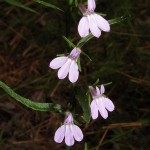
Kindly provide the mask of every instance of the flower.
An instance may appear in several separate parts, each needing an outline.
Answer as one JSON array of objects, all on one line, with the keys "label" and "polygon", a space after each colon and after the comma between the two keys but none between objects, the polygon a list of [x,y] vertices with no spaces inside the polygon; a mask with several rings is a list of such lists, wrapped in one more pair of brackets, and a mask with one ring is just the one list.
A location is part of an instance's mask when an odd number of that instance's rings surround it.
[{"label": "flower", "polygon": [[88,0],[88,7],[86,10],[85,7],[81,6],[80,8],[82,13],[83,13],[83,16],[79,22],[78,26],[78,30],[79,34],[81,37],[86,37],[89,33],[89,29],[90,31],[93,35],[94,36],[98,38],[99,38],[101,34],[101,30],[105,32],[109,32],[110,30],[110,26],[107,20],[106,21],[103,17],[96,13],[94,11],[96,7],[95,0]]},{"label": "flower", "polygon": [[98,116],[98,111],[99,111],[101,115],[105,120],[108,116],[108,114],[107,110],[111,112],[115,109],[113,108],[115,108],[113,103],[109,98],[105,97],[106,96],[102,94],[105,92],[105,89],[103,85],[101,85],[101,89],[100,90],[97,86],[95,90],[94,88],[90,86],[89,89],[93,99],[90,105],[91,111],[91,115],[93,119],[96,119]]},{"label": "flower", "polygon": [[71,113],[69,113],[66,118],[64,122],[64,125],[63,125],[57,129],[57,132],[56,130],[54,138],[55,142],[60,143],[62,142],[65,137],[65,141],[66,145],[71,146],[73,145],[75,141],[73,140],[80,141],[83,139],[83,134],[81,130],[78,126],[73,123],[73,118]]},{"label": "flower", "polygon": [[74,83],[75,82],[78,80],[79,72],[77,62],[77,60],[81,52],[81,50],[79,48],[75,47],[68,56],[66,56],[58,57],[54,59],[50,62],[49,67],[53,69],[59,69],[58,72],[58,77],[59,79],[63,79],[67,77],[66,76],[68,75],[69,72],[69,78],[70,82]]}]

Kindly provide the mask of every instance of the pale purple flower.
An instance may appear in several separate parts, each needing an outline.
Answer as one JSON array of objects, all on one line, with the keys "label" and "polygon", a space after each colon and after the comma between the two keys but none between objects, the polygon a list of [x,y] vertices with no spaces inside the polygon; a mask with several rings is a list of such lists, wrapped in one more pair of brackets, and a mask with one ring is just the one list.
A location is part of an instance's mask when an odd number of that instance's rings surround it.
[{"label": "pale purple flower", "polygon": [[54,138],[55,142],[60,143],[62,142],[65,137],[65,141],[66,145],[71,146],[74,144],[75,140],[77,141],[81,141],[83,138],[83,134],[81,130],[78,126],[73,123],[73,118],[71,113],[69,113],[66,118],[63,125],[57,129],[57,132],[56,130]]},{"label": "pale purple flower", "polygon": [[91,93],[93,99],[90,106],[91,110],[91,115],[93,119],[96,119],[98,116],[98,111],[105,120],[108,116],[108,111],[112,112],[114,109],[115,108],[113,103],[109,98],[105,97],[106,96],[102,94],[105,92],[105,89],[103,85],[102,84],[100,90],[97,86],[95,90],[94,88],[90,86],[89,89]]},{"label": "pale purple flower", "polygon": [[81,52],[81,50],[79,48],[75,47],[68,56],[64,56],[58,57],[54,59],[50,62],[49,67],[53,69],[59,69],[58,72],[58,78],[61,79],[67,78],[66,77],[69,73],[69,78],[70,82],[74,83],[75,82],[78,80],[79,72],[78,66],[77,64],[77,60]]},{"label": "pale purple flower", "polygon": [[79,22],[78,27],[78,31],[80,36],[82,37],[86,37],[89,33],[89,30],[95,37],[99,38],[101,34],[101,31],[108,32],[110,31],[110,25],[107,20],[106,21],[103,17],[96,13],[94,11],[96,7],[95,0],[88,0],[88,6],[87,10],[82,4],[81,8],[80,8],[83,14],[83,16]]}]

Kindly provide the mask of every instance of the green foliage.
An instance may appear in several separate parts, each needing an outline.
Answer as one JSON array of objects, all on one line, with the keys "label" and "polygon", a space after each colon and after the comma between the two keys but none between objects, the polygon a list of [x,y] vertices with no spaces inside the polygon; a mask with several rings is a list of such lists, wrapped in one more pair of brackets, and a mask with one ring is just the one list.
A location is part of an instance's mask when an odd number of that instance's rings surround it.
[{"label": "green foliage", "polygon": [[[98,144],[102,137],[104,138],[99,147],[100,150],[105,150],[110,149],[114,150],[119,149],[123,150],[130,149],[134,149],[145,150],[149,149],[149,135],[146,135],[150,126],[144,126],[144,123],[140,126],[136,125],[125,127],[110,128],[106,135],[103,136],[108,125],[113,124],[117,124],[125,122],[127,124],[133,121],[145,122],[149,124],[149,118],[150,114],[149,107],[149,88],[150,84],[149,80],[150,74],[149,55],[150,57],[148,37],[149,38],[149,12],[149,1],[131,0],[120,1],[118,0],[110,2],[103,0],[96,0],[97,4],[96,11],[103,15],[107,14],[107,18],[116,18],[108,20],[112,27],[110,33],[102,33],[101,37],[97,39],[90,37],[86,37],[81,40],[77,32],[77,26],[82,15],[79,15],[78,4],[82,3],[86,4],[87,0],[41,0],[46,3],[36,2],[32,0],[9,0],[1,1],[0,39],[1,45],[0,58],[1,70],[0,79],[7,82],[11,86],[17,85],[12,91],[20,91],[26,97],[38,97],[37,92],[41,91],[41,97],[48,95],[54,90],[53,98],[54,102],[58,103],[62,106],[67,104],[74,99],[74,93],[68,79],[61,80],[60,84],[57,85],[58,79],[55,71],[48,68],[48,64],[57,53],[63,53],[67,49],[61,36],[71,37],[70,41],[78,43],[81,48],[93,61],[89,61],[82,55],[80,55],[82,69],[77,84],[73,85],[83,88],[95,82],[95,85],[105,83],[112,81],[112,85],[106,87],[106,92],[115,105],[115,112],[109,113],[109,117],[106,121],[100,117],[96,120],[88,124],[81,125],[85,136],[83,141],[88,142],[88,150],[93,150],[98,149]],[[1,94],[0,101],[0,118],[1,122],[0,127],[2,131],[0,135],[0,146],[4,149],[51,149],[52,144],[59,149],[63,149],[65,145],[55,145],[52,139],[54,131],[60,123],[59,117],[63,120],[60,116],[57,116],[52,112],[50,117],[49,113],[38,113],[28,110],[26,114],[22,109],[9,108],[13,103],[7,101],[7,97]],[[79,116],[77,113],[82,108],[83,113],[80,113],[83,117],[86,113],[86,108],[90,108],[88,97],[82,98],[87,91],[79,92],[79,100],[76,99],[77,103],[74,110],[77,121]],[[74,145],[73,149],[83,149],[87,146],[82,142]],[[65,13],[47,5],[47,3],[62,9]],[[47,111],[57,111],[57,109],[50,109],[46,106]],[[66,30],[70,30],[69,34],[66,34]],[[35,142],[33,139],[35,133],[36,135]],[[87,121],[90,119],[87,114]],[[86,42],[90,40],[90,44]],[[30,89],[35,89],[34,92]],[[21,131],[28,131],[24,133]]]},{"label": "green foliage", "polygon": [[80,48],[85,44],[91,39],[94,37],[92,34],[90,34],[80,40],[77,44],[77,47],[81,47]]},{"label": "green foliage", "polygon": [[71,40],[64,36],[63,35],[63,39],[67,42],[69,47],[72,48],[76,47],[75,46],[71,41]]},{"label": "green foliage", "polygon": [[[5,0],[5,2],[6,2],[17,7],[19,7],[26,10],[34,13],[38,13],[38,12],[26,6],[24,5],[26,4],[22,4],[19,0]],[[62,13],[63,11],[63,10],[52,4],[41,0],[31,0],[34,2],[44,6],[47,7],[57,10],[61,11]]]},{"label": "green foliage", "polygon": [[126,16],[123,16],[113,19],[108,20],[108,21],[111,25],[123,22],[124,21],[128,18],[130,18]]},{"label": "green foliage", "polygon": [[82,118],[83,118],[85,122],[89,123],[90,121],[91,114],[90,109],[90,95],[87,96],[85,91],[82,89],[79,90],[79,89],[78,88],[79,91],[78,92],[76,96],[76,98],[78,101],[83,111],[83,115]]},{"label": "green foliage", "polygon": [[38,13],[36,11],[26,6],[20,2],[18,1],[20,0],[6,0],[4,1],[14,6],[19,7],[28,11],[35,13]]},{"label": "green foliage", "polygon": [[52,4],[41,0],[31,0],[33,1],[47,7],[58,10],[63,12],[63,10]]},{"label": "green foliage", "polygon": [[41,103],[32,101],[23,97],[16,93],[9,87],[4,83],[0,81],[0,87],[8,94],[16,100],[24,105],[29,108],[34,110],[41,111],[50,111],[54,110],[52,111],[62,112],[61,106],[57,104],[49,103]]},{"label": "green foliage", "polygon": [[87,143],[85,143],[84,150],[88,150],[88,146]]}]

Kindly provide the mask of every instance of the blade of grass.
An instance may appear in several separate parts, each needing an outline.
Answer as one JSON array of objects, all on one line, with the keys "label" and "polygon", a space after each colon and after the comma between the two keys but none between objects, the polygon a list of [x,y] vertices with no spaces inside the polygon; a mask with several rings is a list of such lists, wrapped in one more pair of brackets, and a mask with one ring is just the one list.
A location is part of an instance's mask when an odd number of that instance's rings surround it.
[{"label": "blade of grass", "polygon": [[56,6],[50,3],[44,2],[46,1],[38,0],[33,0],[33,1],[42,5],[48,7],[58,10],[64,12],[63,10]]},{"label": "blade of grass", "polygon": [[14,6],[24,9],[33,13],[37,13],[37,14],[39,13],[34,10],[26,6],[20,2],[16,0],[6,0],[4,1]]}]

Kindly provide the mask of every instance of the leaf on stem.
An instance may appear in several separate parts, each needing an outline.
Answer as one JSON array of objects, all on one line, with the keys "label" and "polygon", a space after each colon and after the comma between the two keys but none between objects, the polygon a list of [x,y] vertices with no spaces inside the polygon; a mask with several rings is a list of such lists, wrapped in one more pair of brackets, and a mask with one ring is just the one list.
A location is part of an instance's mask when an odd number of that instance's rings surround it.
[{"label": "leaf on stem", "polygon": [[0,88],[1,88],[8,94],[17,101],[21,103],[27,107],[34,110],[41,111],[56,111],[61,113],[62,111],[61,105],[52,103],[43,103],[32,101],[21,96],[15,92],[9,87],[4,83],[0,81]]}]

